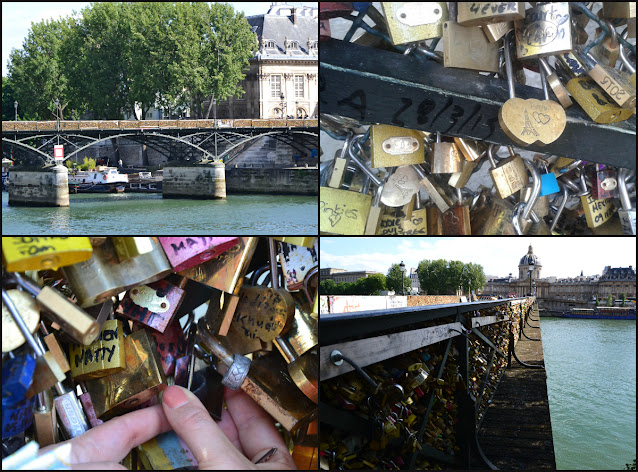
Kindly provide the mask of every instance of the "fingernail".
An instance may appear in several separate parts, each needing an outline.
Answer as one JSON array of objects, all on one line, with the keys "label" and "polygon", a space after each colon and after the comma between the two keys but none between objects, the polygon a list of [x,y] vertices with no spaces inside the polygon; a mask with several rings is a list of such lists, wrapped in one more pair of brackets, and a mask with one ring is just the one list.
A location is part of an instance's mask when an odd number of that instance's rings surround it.
[{"label": "fingernail", "polygon": [[181,406],[188,401],[188,397],[185,391],[181,388],[177,386],[169,386],[163,393],[163,403],[167,405],[170,408],[176,408]]}]

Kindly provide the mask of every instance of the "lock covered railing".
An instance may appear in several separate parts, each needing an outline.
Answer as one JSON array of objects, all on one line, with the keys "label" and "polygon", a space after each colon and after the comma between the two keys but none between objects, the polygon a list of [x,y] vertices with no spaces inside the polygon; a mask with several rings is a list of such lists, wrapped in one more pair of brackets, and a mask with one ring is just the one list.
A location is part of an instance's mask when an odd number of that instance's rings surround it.
[{"label": "lock covered railing", "polygon": [[320,444],[322,468],[364,469],[369,468],[418,469],[494,466],[489,462],[490,451],[481,450],[478,434],[505,370],[516,356],[515,347],[522,335],[535,299],[525,298],[320,315],[320,326],[322,335],[320,356],[321,392],[320,412],[321,430]]},{"label": "lock covered railing", "polygon": [[[421,8],[409,2],[382,2],[382,12],[371,3],[323,3],[321,7],[322,41],[320,63],[320,86],[322,145],[320,230],[326,234],[459,234],[463,235],[522,234],[635,234],[635,58],[635,10],[595,2],[591,8],[580,2],[547,2],[525,9],[524,3],[496,3],[432,2]],[[507,147],[508,158],[499,153],[500,147]]]},{"label": "lock covered railing", "polygon": [[[233,421],[228,410],[230,390],[242,390],[272,417],[269,433],[277,435],[276,423],[283,437],[280,444],[259,460],[266,461],[275,453],[285,463],[308,469],[317,467],[316,431],[318,384],[317,337],[318,297],[317,238],[293,237],[3,237],[3,319],[2,324],[3,382],[3,456],[13,468],[42,448],[89,434],[86,443],[103,441],[113,422],[91,437],[93,428],[129,413],[163,403],[162,393],[174,384],[190,390],[202,403],[200,422]],[[197,468],[198,452],[173,430],[150,437],[140,445],[123,443],[122,450],[130,451],[122,462],[128,469]],[[62,463],[70,464],[69,448],[49,451]],[[107,445],[99,457],[112,459]],[[24,468],[41,468],[31,462]],[[248,413],[250,403],[241,407]],[[148,436],[155,429],[149,424]]]}]

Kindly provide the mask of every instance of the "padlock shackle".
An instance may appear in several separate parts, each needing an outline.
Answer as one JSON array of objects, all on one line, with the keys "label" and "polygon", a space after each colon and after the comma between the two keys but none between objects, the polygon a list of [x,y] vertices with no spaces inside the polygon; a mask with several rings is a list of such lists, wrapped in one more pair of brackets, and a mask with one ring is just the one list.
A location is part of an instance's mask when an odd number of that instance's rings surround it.
[{"label": "padlock shackle", "polygon": [[[632,64],[631,63],[628,58],[626,48],[623,47],[622,43],[619,43],[619,53],[621,60],[625,66],[632,74],[636,72],[636,67]],[[628,34],[628,31],[625,31],[622,36],[623,39],[627,39],[626,38]]]},{"label": "padlock shackle", "polygon": [[625,210],[630,210],[632,209],[630,200],[629,195],[627,189],[627,185],[625,180],[628,174],[628,170],[624,168],[621,168],[618,173],[618,182],[619,198],[621,202],[622,208]]},{"label": "padlock shackle", "polygon": [[560,204],[552,221],[550,228],[550,232],[554,233],[553,232],[562,213],[566,205],[566,203],[569,197],[567,186],[560,182],[557,183],[561,189],[563,197]]},{"label": "padlock shackle", "polygon": [[530,213],[540,194],[541,183],[538,171],[532,163],[525,159],[524,163],[526,167],[530,173],[532,177],[532,192],[528,200],[525,204],[525,208],[521,216],[526,220],[530,218]]},{"label": "padlock shackle", "polygon": [[513,71],[513,66],[511,58],[510,43],[514,33],[514,31],[510,31],[503,37],[504,47],[504,56],[506,71],[508,86],[509,94],[509,98],[511,99],[515,98],[515,93]]}]

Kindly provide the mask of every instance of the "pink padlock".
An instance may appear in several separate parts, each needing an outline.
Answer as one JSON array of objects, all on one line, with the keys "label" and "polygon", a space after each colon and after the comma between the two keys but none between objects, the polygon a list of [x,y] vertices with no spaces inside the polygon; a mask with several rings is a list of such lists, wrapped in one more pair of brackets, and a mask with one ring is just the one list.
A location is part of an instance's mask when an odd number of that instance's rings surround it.
[{"label": "pink padlock", "polygon": [[225,251],[240,243],[238,237],[159,237],[159,240],[175,272],[177,272],[188,269],[218,256]]}]

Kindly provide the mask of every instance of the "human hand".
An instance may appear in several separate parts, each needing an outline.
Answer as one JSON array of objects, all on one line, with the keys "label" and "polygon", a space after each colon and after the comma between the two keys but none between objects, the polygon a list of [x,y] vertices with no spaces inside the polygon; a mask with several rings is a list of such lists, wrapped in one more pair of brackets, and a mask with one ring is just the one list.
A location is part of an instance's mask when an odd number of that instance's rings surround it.
[{"label": "human hand", "polygon": [[[241,469],[297,469],[281,436],[275,427],[272,418],[243,391],[226,389],[225,398],[227,409],[223,410],[221,422],[216,423],[196,396],[182,387],[172,386],[164,391],[162,404],[125,414],[108,421],[71,440],[72,445],[71,462],[76,469],[94,469],[127,470],[119,463],[130,450],[162,433],[173,429],[188,446],[199,464],[199,469]],[[273,447],[277,448],[276,452],[266,463],[253,464]],[[44,453],[60,444],[40,449]]]}]

